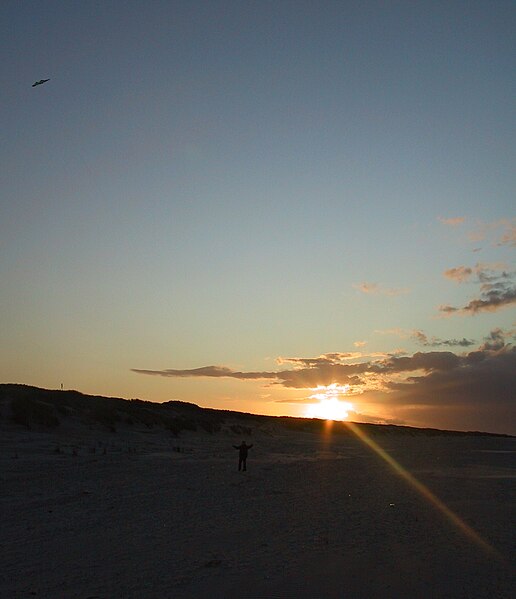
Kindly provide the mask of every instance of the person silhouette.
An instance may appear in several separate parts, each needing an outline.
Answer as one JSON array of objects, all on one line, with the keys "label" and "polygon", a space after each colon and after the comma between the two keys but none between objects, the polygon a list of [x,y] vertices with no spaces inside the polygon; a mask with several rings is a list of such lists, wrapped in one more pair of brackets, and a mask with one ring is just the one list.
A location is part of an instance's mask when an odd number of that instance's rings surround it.
[{"label": "person silhouette", "polygon": [[240,446],[232,445],[235,449],[239,450],[239,459],[238,470],[246,471],[246,462],[248,454],[248,450],[253,447],[253,444],[249,445],[245,445],[247,444],[243,440]]}]

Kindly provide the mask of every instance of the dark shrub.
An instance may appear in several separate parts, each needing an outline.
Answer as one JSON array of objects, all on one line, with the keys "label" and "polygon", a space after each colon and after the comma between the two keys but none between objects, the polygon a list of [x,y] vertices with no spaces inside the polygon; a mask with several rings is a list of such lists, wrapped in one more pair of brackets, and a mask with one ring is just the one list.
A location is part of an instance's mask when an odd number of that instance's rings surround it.
[{"label": "dark shrub", "polygon": [[165,427],[169,430],[175,435],[179,434],[182,430],[196,431],[197,429],[196,423],[193,420],[181,417],[173,417],[166,420]]},{"label": "dark shrub", "polygon": [[211,420],[200,420],[200,425],[206,432],[211,433],[215,433],[220,431],[221,427],[221,426],[218,422]]},{"label": "dark shrub", "polygon": [[30,429],[32,424],[40,425],[52,428],[59,425],[59,420],[56,415],[53,406],[39,401],[30,399],[26,397],[17,397],[11,401],[11,406],[12,418],[14,422]]},{"label": "dark shrub", "polygon": [[59,404],[57,404],[56,407],[56,409],[61,415],[66,416],[70,413],[70,408],[67,407],[67,406]]},{"label": "dark shrub", "polygon": [[252,434],[252,429],[253,428],[244,426],[238,425],[230,425],[230,430],[234,433],[238,435],[241,435],[248,436]]},{"label": "dark shrub", "polygon": [[152,428],[156,423],[156,416],[146,409],[143,409],[135,413],[135,418],[144,425],[148,428]]},{"label": "dark shrub", "polygon": [[110,431],[115,432],[115,423],[120,419],[115,408],[108,405],[103,405],[102,403],[98,403],[94,408],[90,410],[89,415],[92,420],[107,427]]}]

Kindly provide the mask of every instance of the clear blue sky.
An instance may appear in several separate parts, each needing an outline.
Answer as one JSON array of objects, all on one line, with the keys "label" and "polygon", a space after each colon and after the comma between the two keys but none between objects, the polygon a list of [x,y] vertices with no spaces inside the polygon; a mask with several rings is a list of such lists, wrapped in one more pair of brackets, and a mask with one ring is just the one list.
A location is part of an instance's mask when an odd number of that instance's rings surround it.
[{"label": "clear blue sky", "polygon": [[[303,414],[317,385],[350,385],[344,399],[354,405],[356,419],[506,431],[515,420],[516,356],[512,346],[516,328],[515,99],[516,13],[513,2],[145,2],[5,1],[0,6],[1,98],[0,189],[0,380],[56,388],[61,384],[87,392],[157,400],[182,399],[203,405],[266,413]],[[45,77],[51,81],[32,89],[32,83]]]}]

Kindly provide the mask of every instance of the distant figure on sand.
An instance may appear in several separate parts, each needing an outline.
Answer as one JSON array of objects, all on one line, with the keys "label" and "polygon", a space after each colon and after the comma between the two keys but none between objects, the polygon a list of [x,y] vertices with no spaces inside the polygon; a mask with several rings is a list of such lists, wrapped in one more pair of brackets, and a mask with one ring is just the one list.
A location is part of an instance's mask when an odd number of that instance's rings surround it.
[{"label": "distant figure on sand", "polygon": [[248,450],[253,447],[253,444],[249,445],[245,445],[247,444],[243,440],[240,446],[233,446],[234,448],[239,450],[239,459],[238,470],[246,471],[246,461],[248,454]]}]

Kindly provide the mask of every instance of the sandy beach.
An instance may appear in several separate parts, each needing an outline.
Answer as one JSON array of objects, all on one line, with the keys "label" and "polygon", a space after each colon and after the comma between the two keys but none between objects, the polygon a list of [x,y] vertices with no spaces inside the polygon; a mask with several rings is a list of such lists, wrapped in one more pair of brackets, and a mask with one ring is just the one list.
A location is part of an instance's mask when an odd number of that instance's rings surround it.
[{"label": "sandy beach", "polygon": [[[0,545],[0,593],[1,597],[138,598],[225,598],[510,597],[515,587],[514,570],[515,438],[468,436],[458,437],[391,435],[375,439],[389,457],[457,517],[456,521],[357,437],[286,430],[270,419],[244,435],[225,429],[213,434],[189,431],[176,436],[158,429],[118,427],[116,433],[92,427],[31,430],[3,420],[0,463],[2,530]],[[238,454],[233,448],[243,437],[251,444],[247,472],[237,472]]]}]

